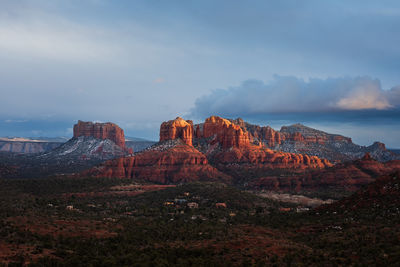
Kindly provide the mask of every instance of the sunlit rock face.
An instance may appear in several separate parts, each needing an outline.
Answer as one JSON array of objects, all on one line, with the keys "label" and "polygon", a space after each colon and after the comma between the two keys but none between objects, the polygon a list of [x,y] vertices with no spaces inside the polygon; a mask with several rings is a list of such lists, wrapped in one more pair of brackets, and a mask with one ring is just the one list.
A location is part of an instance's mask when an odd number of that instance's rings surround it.
[{"label": "sunlit rock face", "polygon": [[400,159],[400,156],[386,149],[384,144],[377,142],[369,146],[361,146],[353,143],[351,138],[336,134],[331,134],[299,124],[284,126],[278,131],[275,130],[268,126],[261,126],[248,123],[239,118],[231,121],[239,126],[244,130],[248,132],[250,142],[254,144],[261,144],[273,150],[278,151],[300,154],[305,154],[311,156],[316,156],[320,158],[325,158],[332,162],[339,162],[350,161],[362,158],[365,153],[370,153],[373,158],[382,162],[393,160]]},{"label": "sunlit rock face", "polygon": [[192,146],[193,133],[193,122],[189,120],[187,121],[179,117],[178,116],[175,120],[171,120],[167,122],[163,122],[161,125],[160,130],[160,142],[162,141],[169,140],[180,139],[186,144],[190,146]]},{"label": "sunlit rock face", "polygon": [[130,178],[165,184],[196,181],[217,181],[230,182],[230,177],[222,173],[208,163],[207,157],[192,146],[190,146],[179,139],[175,139],[161,142],[144,151],[129,157],[125,157],[108,161],[97,167],[91,169],[83,173],[83,176],[105,177]]},{"label": "sunlit rock face", "polygon": [[204,123],[196,127],[196,131],[195,136],[198,138],[203,138],[210,139],[210,144],[219,143],[222,149],[235,148],[243,148],[249,146],[250,142],[249,137],[247,131],[244,131],[239,125],[235,124],[228,120],[217,116],[212,116],[207,118]]},{"label": "sunlit rock face", "polygon": [[77,124],[75,124],[73,130],[74,134],[74,138],[81,137],[81,136],[92,137],[103,140],[108,139],[112,141],[117,145],[124,149],[125,149],[125,139],[124,132],[118,125],[109,122],[105,123],[101,123],[85,122],[79,120]]}]

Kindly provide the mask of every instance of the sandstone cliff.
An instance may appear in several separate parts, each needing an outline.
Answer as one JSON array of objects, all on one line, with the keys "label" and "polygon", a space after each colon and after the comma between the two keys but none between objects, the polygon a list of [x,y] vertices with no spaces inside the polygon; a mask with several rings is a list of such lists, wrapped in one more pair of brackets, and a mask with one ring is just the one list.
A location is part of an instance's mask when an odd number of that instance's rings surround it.
[{"label": "sandstone cliff", "polygon": [[91,137],[104,140],[109,139],[122,148],[125,149],[125,142],[124,131],[117,125],[113,123],[107,122],[109,123],[102,123],[84,122],[79,120],[77,124],[75,124],[73,130],[75,138],[82,136]]},{"label": "sandstone cliff", "polygon": [[169,122],[164,122],[161,124],[160,131],[160,142],[167,140],[174,140],[179,138],[180,139],[185,143],[190,146],[192,146],[193,132],[193,122],[189,120],[190,121],[185,121],[185,120],[179,117],[178,116],[175,120],[167,121]]},{"label": "sandstone cliff", "polygon": [[219,181],[230,182],[230,177],[220,172],[209,164],[206,156],[191,146],[179,139],[164,141],[148,149],[133,156],[121,158],[105,162],[101,165],[83,173],[82,176],[108,177],[127,178],[133,178],[139,180],[165,184],[195,181],[203,180],[204,181]]},{"label": "sandstone cliff", "polygon": [[[353,146],[351,139],[337,135],[332,135],[300,125],[284,127],[278,132],[269,127],[263,127],[249,124],[240,119],[231,120],[213,116],[196,125],[179,117],[174,120],[163,123],[160,128],[160,142],[145,150],[130,157],[125,157],[109,161],[85,173],[89,176],[130,178],[160,183],[175,183],[202,180],[211,180],[226,181],[263,189],[288,191],[299,190],[318,190],[322,188],[330,188],[348,190],[354,190],[372,181],[378,176],[396,169],[400,165],[398,161],[383,163],[374,160],[369,153],[363,159],[354,162],[342,163],[335,166],[329,161],[312,154],[313,149],[320,149],[325,152],[330,145]],[[270,146],[282,148],[289,144],[297,148],[302,146],[309,149],[295,150],[296,153],[271,150]],[[375,144],[376,149],[384,151],[384,146],[380,144]],[[336,153],[346,153],[345,149]],[[297,153],[303,150],[310,153]]]},{"label": "sandstone cliff", "polygon": [[239,118],[232,121],[248,132],[251,144],[262,144],[273,150],[301,154],[306,154],[312,156],[317,156],[320,158],[325,158],[333,162],[339,162],[350,161],[361,158],[366,153],[370,153],[372,157],[380,161],[386,161],[400,159],[400,156],[386,149],[384,144],[377,142],[369,146],[361,146],[353,143],[351,138],[335,134],[331,134],[305,126],[301,124],[296,124],[289,126],[283,126],[279,132],[268,126],[259,126],[248,123]]},{"label": "sandstone cliff", "polygon": [[395,160],[383,163],[375,160],[367,153],[363,158],[352,162],[341,163],[326,169],[313,170],[304,174],[288,176],[270,176],[264,177],[254,180],[251,184],[251,186],[261,189],[271,190],[292,191],[313,191],[322,189],[327,190],[356,191],[363,186],[372,182],[378,177],[384,175],[400,170],[400,160]]},{"label": "sandstone cliff", "polygon": [[218,143],[222,149],[237,148],[242,148],[246,147],[250,145],[249,137],[247,131],[244,131],[239,125],[235,124],[228,120],[220,117],[212,116],[207,118],[204,123],[196,126],[195,136],[199,139],[203,138],[208,139],[208,143],[211,145]]},{"label": "sandstone cliff", "polygon": [[[302,171],[309,168],[324,168],[331,165],[328,161],[317,158],[319,157],[272,151],[260,145],[255,145],[250,142],[249,133],[239,125],[229,120],[214,116],[206,119],[204,123],[196,125],[179,117],[174,120],[162,123],[160,130],[160,142],[147,150],[130,157],[109,161],[97,169],[93,169],[87,174],[96,176],[133,178],[162,183],[173,183],[185,181],[193,181],[201,179],[218,179],[230,180],[226,174],[220,173],[233,169],[237,170],[234,174],[236,180],[241,179],[250,169],[264,172],[277,169],[284,170],[288,169]],[[209,160],[216,168],[210,166]],[[171,146],[167,144],[175,144]]]}]

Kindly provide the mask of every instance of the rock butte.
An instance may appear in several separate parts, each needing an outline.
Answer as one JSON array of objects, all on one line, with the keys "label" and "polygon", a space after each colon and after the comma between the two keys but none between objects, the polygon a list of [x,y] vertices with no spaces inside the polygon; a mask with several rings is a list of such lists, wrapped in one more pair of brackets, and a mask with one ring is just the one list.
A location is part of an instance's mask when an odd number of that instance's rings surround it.
[{"label": "rock butte", "polygon": [[[263,170],[272,169],[296,169],[303,170],[309,168],[324,168],[332,165],[326,160],[322,160],[317,157],[291,153],[277,152],[264,147],[260,144],[256,145],[250,142],[249,133],[234,122],[215,116],[206,119],[204,123],[194,126],[192,121],[186,121],[179,117],[174,120],[162,123],[160,130],[160,143],[145,151],[132,156],[109,161],[88,171],[85,175],[100,177],[136,178],[159,183],[174,183],[188,181],[217,179],[230,182],[231,177],[218,170],[234,163],[245,171],[250,168]],[[210,159],[217,168],[209,165]]]},{"label": "rock butte", "polygon": [[197,125],[195,135],[197,139],[206,138],[213,138],[210,142],[211,145],[218,143],[221,145],[222,149],[237,148],[241,148],[248,147],[250,144],[248,133],[239,126],[226,119],[219,117],[215,116],[211,116],[205,120],[204,124]]},{"label": "rock butte", "polygon": [[180,139],[186,144],[190,146],[192,146],[193,133],[193,122],[189,120],[190,121],[185,121],[185,120],[179,117],[178,117],[174,120],[172,120],[167,122],[163,122],[160,127],[160,142],[162,141],[169,140]]},{"label": "rock butte", "polygon": [[125,150],[125,139],[124,132],[118,125],[109,122],[105,123],[101,123],[85,122],[79,120],[74,126],[73,133],[74,131],[74,137],[87,136],[91,136],[100,139],[107,139],[111,140],[116,144]]}]

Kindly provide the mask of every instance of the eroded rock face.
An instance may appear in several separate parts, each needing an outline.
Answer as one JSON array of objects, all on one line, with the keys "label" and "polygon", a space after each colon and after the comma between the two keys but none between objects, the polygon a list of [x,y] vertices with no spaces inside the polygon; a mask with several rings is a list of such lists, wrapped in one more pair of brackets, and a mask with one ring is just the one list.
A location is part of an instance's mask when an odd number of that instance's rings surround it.
[{"label": "eroded rock face", "polygon": [[94,168],[83,174],[91,176],[102,177],[133,178],[152,182],[165,184],[195,181],[201,180],[212,181],[219,181],[230,182],[230,177],[220,172],[209,164],[205,155],[194,148],[184,143],[180,140],[174,140],[170,141],[162,142],[148,150],[129,157],[125,157],[105,162],[101,166]]},{"label": "eroded rock face", "polygon": [[[239,178],[247,175],[247,171],[251,170],[261,171],[294,169],[302,171],[309,168],[324,168],[331,165],[328,161],[317,158],[319,157],[273,151],[260,145],[255,145],[250,142],[249,133],[238,124],[223,118],[213,116],[206,119],[204,123],[194,126],[192,121],[187,121],[181,118],[162,123],[160,130],[160,142],[148,149],[133,156],[108,161],[97,168],[92,169],[87,175],[94,176],[142,179],[153,182],[162,183],[173,183],[203,180],[218,180],[231,181],[232,177],[223,173],[235,165]],[[211,159],[213,167],[209,164]]]},{"label": "eroded rock face", "polygon": [[77,124],[74,125],[74,137],[76,138],[81,136],[92,137],[103,140],[107,139],[111,140],[116,144],[125,150],[125,140],[124,131],[117,125],[113,123],[107,122],[109,123],[102,123],[84,122],[79,120]]},{"label": "eroded rock face", "polygon": [[247,131],[250,138],[251,142],[256,142],[256,141],[265,143],[268,147],[273,147],[273,146],[281,144],[281,140],[285,140],[285,136],[283,135],[278,131],[276,131],[269,126],[262,126],[250,124],[246,122],[243,119],[239,118],[238,119],[232,120],[231,121],[236,124],[240,126],[243,129]]},{"label": "eroded rock face", "polygon": [[193,122],[189,120],[187,121],[179,117],[178,116],[175,120],[167,121],[169,122],[164,122],[161,124],[160,131],[160,142],[168,140],[174,140],[179,138],[180,139],[186,144],[190,146],[192,146],[193,133]]},{"label": "eroded rock face", "polygon": [[243,130],[240,126],[226,119],[219,117],[215,116],[211,116],[205,120],[204,124],[200,125],[197,125],[195,134],[196,138],[203,138],[210,139],[209,144],[219,143],[223,149],[236,148],[244,148],[250,145],[249,137],[247,131]]},{"label": "eroded rock face", "polygon": [[316,168],[320,169],[332,166],[330,162],[324,159],[321,159],[315,156],[311,156],[300,154],[289,153],[274,151],[266,148],[262,148],[255,146],[250,146],[243,149],[231,149],[227,151],[222,151],[214,156],[214,160],[220,164],[241,164],[252,165],[256,167],[275,169],[277,168],[282,169],[297,169]]},{"label": "eroded rock face", "polygon": [[251,143],[256,144],[262,144],[271,149],[274,150],[299,154],[306,154],[312,156],[317,156],[320,158],[325,158],[333,162],[340,162],[356,160],[362,157],[365,153],[370,152],[372,157],[380,161],[387,161],[400,159],[400,156],[386,149],[384,144],[377,142],[369,146],[361,146],[353,143],[351,138],[335,134],[331,134],[299,124],[295,124],[290,126],[283,126],[279,132],[268,126],[261,126],[250,124],[239,118],[231,121],[239,126],[248,133]]},{"label": "eroded rock face", "polygon": [[355,161],[338,164],[329,168],[311,171],[301,175],[280,177],[274,176],[262,177],[252,182],[252,186],[262,189],[285,191],[299,191],[303,190],[312,191],[317,191],[322,188],[332,190],[351,191],[355,191],[363,186],[372,182],[379,176],[386,175],[400,170],[400,160],[395,160],[384,163],[374,160],[368,152],[363,158]]}]

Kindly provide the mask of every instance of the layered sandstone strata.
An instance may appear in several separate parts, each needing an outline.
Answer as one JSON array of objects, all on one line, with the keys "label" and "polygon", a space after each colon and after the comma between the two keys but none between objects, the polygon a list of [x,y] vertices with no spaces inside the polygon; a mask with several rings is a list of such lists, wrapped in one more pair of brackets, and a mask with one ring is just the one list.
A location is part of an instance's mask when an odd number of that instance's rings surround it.
[{"label": "layered sandstone strata", "polygon": [[101,123],[85,122],[79,120],[77,124],[75,124],[73,130],[75,139],[76,138],[81,136],[92,137],[103,140],[107,139],[112,140],[116,144],[125,150],[125,139],[124,132],[118,125],[109,122],[105,123]]}]

